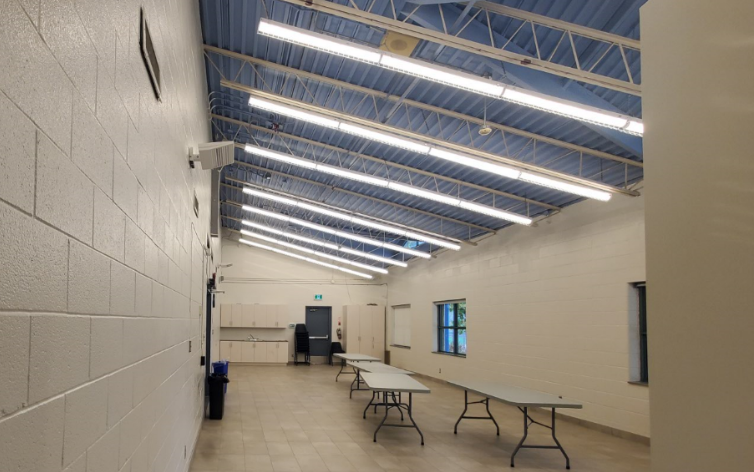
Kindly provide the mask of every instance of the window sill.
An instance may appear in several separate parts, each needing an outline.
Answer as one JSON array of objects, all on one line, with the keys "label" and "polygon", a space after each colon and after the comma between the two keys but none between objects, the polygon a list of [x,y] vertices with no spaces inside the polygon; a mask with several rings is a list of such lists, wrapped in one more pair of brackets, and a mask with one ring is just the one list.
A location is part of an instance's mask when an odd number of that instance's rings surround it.
[{"label": "window sill", "polygon": [[457,354],[445,352],[437,351],[433,351],[434,354],[437,354],[447,356],[463,358],[467,358],[465,354]]},{"label": "window sill", "polygon": [[395,344],[391,344],[390,347],[394,347],[403,349],[407,349],[410,350],[411,348],[410,346],[400,345]]},{"label": "window sill", "polygon": [[629,384],[634,385],[648,387],[648,382],[636,381],[628,381]]}]

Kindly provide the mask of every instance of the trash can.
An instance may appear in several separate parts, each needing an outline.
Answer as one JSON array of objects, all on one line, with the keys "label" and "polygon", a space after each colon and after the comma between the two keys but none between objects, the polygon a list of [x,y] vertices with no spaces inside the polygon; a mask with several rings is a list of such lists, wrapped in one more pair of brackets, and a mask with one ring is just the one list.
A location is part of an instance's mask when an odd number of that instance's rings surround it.
[{"label": "trash can", "polygon": [[[227,377],[228,373],[228,361],[222,360],[223,361],[213,362],[212,367],[213,373],[220,375],[223,375]],[[225,384],[223,390],[224,393],[227,393],[227,384]]]},{"label": "trash can", "polygon": [[208,377],[209,399],[209,418],[219,420],[223,419],[225,397],[223,388],[229,381],[228,376],[213,373]]}]

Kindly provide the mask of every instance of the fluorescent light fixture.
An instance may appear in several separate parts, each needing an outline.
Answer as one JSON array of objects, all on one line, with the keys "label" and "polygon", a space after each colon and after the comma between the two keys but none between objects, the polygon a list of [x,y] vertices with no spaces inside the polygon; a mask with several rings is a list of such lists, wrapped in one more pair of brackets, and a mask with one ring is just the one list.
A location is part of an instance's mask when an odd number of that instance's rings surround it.
[{"label": "fluorescent light fixture", "polygon": [[598,190],[538,175],[526,172],[522,172],[520,179],[523,181],[558,190],[588,198],[590,198],[606,202],[610,200],[612,195],[608,192]]},{"label": "fluorescent light fixture", "polygon": [[634,134],[638,136],[643,136],[644,132],[644,127],[643,122],[636,120],[630,120],[624,129],[628,133]]},{"label": "fluorescent light fixture", "polygon": [[278,104],[267,100],[257,98],[252,96],[249,100],[249,104],[250,106],[266,110],[278,114],[284,115],[296,119],[308,122],[330,128],[337,128],[339,124],[338,121],[326,117],[287,106]]},{"label": "fluorescent light fixture", "polygon": [[276,219],[322,232],[361,242],[372,246],[388,248],[396,251],[423,258],[431,258],[431,255],[425,252],[417,251],[397,245],[368,238],[342,231],[323,225],[296,218],[267,211],[259,208],[243,205],[242,209],[249,212],[272,217]]},{"label": "fluorescent light fixture", "polygon": [[[317,213],[350,222],[354,224],[405,237],[454,250],[460,250],[460,245],[440,239],[427,236],[417,232],[408,231],[400,228],[371,221],[344,213],[330,210],[321,207],[298,201],[295,201],[294,206]],[[244,193],[266,199],[274,200],[269,193],[245,187],[243,191]]]},{"label": "fluorescent light fixture", "polygon": [[362,273],[323,262],[286,251],[240,238],[238,242],[254,247],[277,253],[283,255],[319,265],[361,277],[368,279],[373,279],[371,275]]},{"label": "fluorescent light fixture", "polygon": [[[478,213],[503,219],[507,221],[517,222],[521,221],[519,216],[514,213],[496,210],[495,208],[468,202],[468,205],[462,205],[464,200],[440,193],[376,177],[361,173],[316,163],[315,170],[321,171],[341,177],[381,187],[386,187],[393,190],[445,204],[466,209]],[[315,211],[312,207],[304,207],[306,204],[245,187],[242,191],[247,194],[280,202],[293,206],[297,206]],[[296,157],[288,156],[292,163],[306,160]],[[332,212],[321,211],[321,213],[336,217]],[[246,150],[254,150],[253,146],[247,145]],[[438,245],[454,249],[453,246]],[[448,153],[462,158],[465,156]],[[529,225],[532,220],[526,219]],[[351,217],[343,218],[351,221]],[[403,235],[403,231],[397,234]]]},{"label": "fluorescent light fixture", "polygon": [[508,167],[483,161],[475,158],[437,148],[432,148],[429,153],[431,156],[450,161],[455,163],[474,168],[502,176],[507,178],[516,179],[520,177],[521,171]]},{"label": "fluorescent light fixture", "polygon": [[503,84],[497,83],[466,73],[456,71],[443,67],[413,59],[399,57],[383,53],[380,63],[381,66],[411,75],[454,87],[468,90],[472,92],[499,98],[505,87]]},{"label": "fluorescent light fixture", "polygon": [[556,99],[525,90],[508,87],[502,95],[503,99],[523,105],[561,115],[583,121],[597,124],[616,129],[623,129],[628,123],[628,119],[619,115],[566,101]]},{"label": "fluorescent light fixture", "polygon": [[349,265],[351,265],[379,273],[388,274],[388,270],[360,263],[335,256],[319,251],[317,251],[284,241],[273,238],[245,230],[240,230],[243,235],[276,244],[309,254],[316,255],[316,256],[333,260]]},{"label": "fluorescent light fixture", "polygon": [[424,144],[405,139],[389,134],[383,133],[359,126],[341,122],[339,126],[339,130],[354,135],[378,142],[398,147],[422,154],[428,154],[430,147]]},{"label": "fluorescent light fixture", "polygon": [[370,176],[366,174],[339,168],[332,166],[320,164],[316,166],[316,170],[332,175],[381,187],[388,187],[388,183],[386,180],[379,178]]},{"label": "fluorescent light fixture", "polygon": [[460,202],[459,199],[436,192],[430,191],[396,182],[389,182],[388,188],[405,193],[430,200],[458,207]]},{"label": "fluorescent light fixture", "polygon": [[316,239],[310,238],[286,231],[279,230],[268,226],[242,219],[241,223],[245,226],[280,236],[301,241],[307,243],[324,247],[360,257],[391,265],[403,267],[408,267],[405,262],[379,256],[366,252],[353,249],[343,246]]},{"label": "fluorescent light fixture", "polygon": [[488,215],[489,216],[507,220],[516,223],[524,225],[531,225],[533,221],[531,218],[526,217],[513,213],[502,210],[495,209],[495,208],[466,201],[460,201],[460,207],[469,210]]},{"label": "fluorescent light fixture", "polygon": [[246,145],[244,149],[247,153],[297,166],[309,169],[316,169],[316,163],[303,159],[297,158],[293,156],[273,151],[256,146]]},{"label": "fluorescent light fixture", "polygon": [[325,35],[263,19],[260,23],[260,34],[343,57],[350,58],[446,85],[484,95],[502,99],[575,119],[608,127],[631,134],[639,136],[643,135],[643,125],[641,120],[571,101],[563,100],[479,77],[413,58],[399,56],[373,48],[358,45],[352,42],[329,37]]},{"label": "fluorescent light fixture", "polygon": [[258,33],[262,35],[278,39],[309,48],[313,48],[324,52],[365,62],[371,63],[375,63],[379,62],[381,54],[371,48],[359,46],[350,42],[332,38],[322,34],[312,32],[270,21],[266,19],[262,19],[259,24]]}]

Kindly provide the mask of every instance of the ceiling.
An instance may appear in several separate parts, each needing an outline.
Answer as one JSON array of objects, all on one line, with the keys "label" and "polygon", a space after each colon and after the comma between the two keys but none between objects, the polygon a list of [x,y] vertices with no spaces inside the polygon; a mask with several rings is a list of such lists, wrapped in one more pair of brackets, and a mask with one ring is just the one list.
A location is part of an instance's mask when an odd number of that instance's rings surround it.
[{"label": "ceiling", "polygon": [[[250,143],[454,196],[541,219],[581,200],[575,195],[505,178],[249,107],[249,87],[426,135],[626,190],[643,178],[640,138],[500,100],[496,100],[363,63],[257,35],[258,22],[264,18],[378,47],[386,31],[280,0],[200,0],[204,45],[205,59],[213,139]],[[254,156],[236,148],[236,164],[223,168],[221,192],[223,227],[239,231],[241,218],[400,260],[409,259],[406,255],[248,213],[236,205],[243,203],[402,245],[406,240],[296,208],[242,194],[245,183],[467,242],[510,225],[505,221],[425,199]],[[415,3],[384,0],[353,0],[360,8],[392,19],[394,8],[398,19],[435,31],[446,28],[460,37],[478,42],[489,41],[490,34],[513,51],[535,57],[538,48],[555,63],[570,65],[573,50],[558,43],[560,34],[539,28],[536,35],[509,18],[492,16],[489,30],[483,13],[475,15],[474,4],[419,0]],[[640,97],[594,85],[587,85],[555,75],[421,40],[412,56],[479,75],[489,74],[492,79],[641,118]],[[639,37],[639,9],[644,0],[497,0],[499,4],[634,39]],[[626,63],[636,84],[641,81],[639,52],[629,51],[624,62],[614,50],[607,55],[598,42],[579,37],[573,44],[582,67],[607,76],[625,79]],[[486,110],[486,119],[495,130],[486,137],[478,134]],[[418,250],[435,252],[439,247],[421,244]],[[336,0],[340,5],[351,6],[349,0]]]}]

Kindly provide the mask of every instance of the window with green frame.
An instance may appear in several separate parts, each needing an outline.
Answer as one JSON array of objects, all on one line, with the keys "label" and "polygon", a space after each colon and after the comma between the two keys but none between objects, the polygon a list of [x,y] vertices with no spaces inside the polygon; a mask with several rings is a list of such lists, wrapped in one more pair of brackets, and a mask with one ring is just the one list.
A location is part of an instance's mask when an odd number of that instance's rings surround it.
[{"label": "window with green frame", "polygon": [[437,340],[438,352],[461,356],[466,356],[467,348],[466,318],[466,300],[449,302],[437,303]]}]

